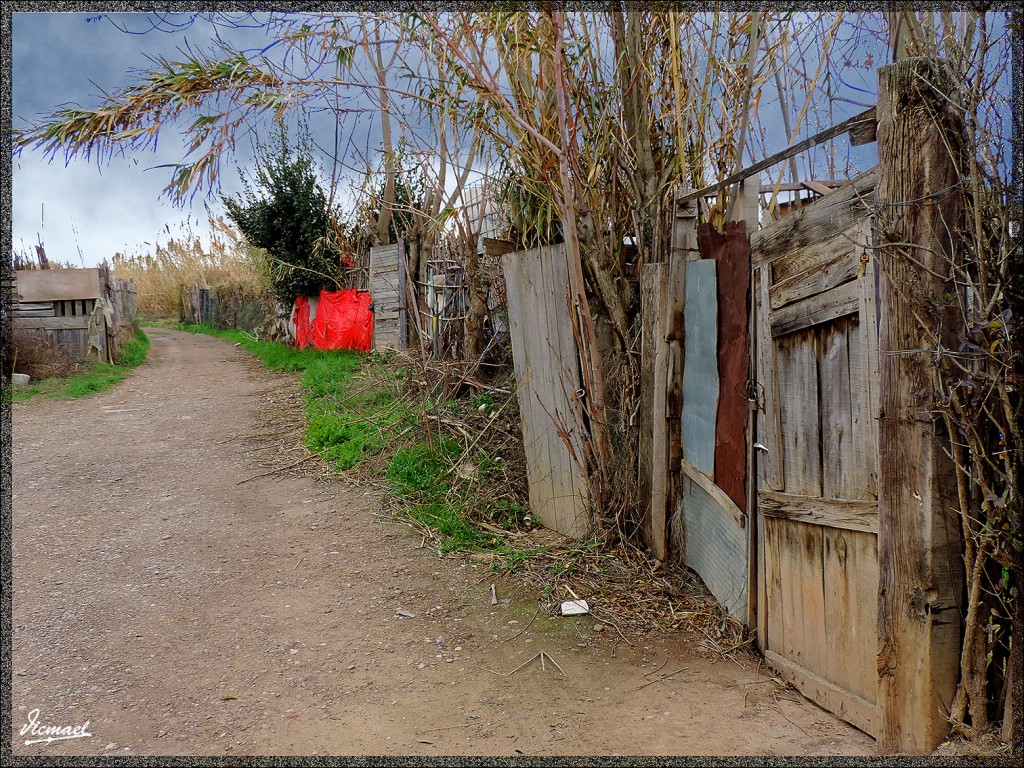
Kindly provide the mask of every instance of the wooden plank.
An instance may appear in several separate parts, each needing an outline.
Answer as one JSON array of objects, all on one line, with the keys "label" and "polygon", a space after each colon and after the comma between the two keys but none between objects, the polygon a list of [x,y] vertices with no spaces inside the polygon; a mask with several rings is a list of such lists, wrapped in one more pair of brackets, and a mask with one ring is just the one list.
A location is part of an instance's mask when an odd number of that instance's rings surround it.
[{"label": "wooden plank", "polygon": [[775,338],[838,318],[859,311],[861,300],[860,296],[861,290],[860,285],[854,281],[839,286],[829,291],[789,305],[772,313],[770,323],[772,337]]},{"label": "wooden plank", "polygon": [[739,171],[714,184],[699,190],[687,193],[679,197],[678,202],[682,203],[708,196],[757,174],[778,163],[803,152],[816,145],[856,128],[867,122],[875,123],[875,108],[872,107],[859,114],[809,137],[790,147],[774,154],[755,164]]},{"label": "wooden plank", "polygon": [[833,191],[833,188],[814,180],[808,180],[800,183],[801,187],[808,189],[822,196],[829,194]]},{"label": "wooden plank", "polygon": [[756,569],[757,591],[756,642],[762,653],[768,648],[768,616],[770,608],[768,597],[768,578],[770,574],[767,556],[768,548],[766,540],[768,523],[758,509],[756,513]]},{"label": "wooden plank", "polygon": [[824,545],[825,637],[829,651],[823,677],[874,705],[877,698],[878,677],[875,665],[876,659],[878,576],[877,537],[874,533],[827,528],[823,529]]},{"label": "wooden plank", "polygon": [[812,328],[783,337],[775,341],[775,355],[778,373],[778,389],[782,450],[784,455],[783,488],[786,493],[821,497],[821,465],[816,338]]},{"label": "wooden plank", "polygon": [[482,242],[485,253],[490,256],[503,256],[515,250],[515,244],[511,241],[493,238],[483,237]]},{"label": "wooden plank", "polygon": [[[854,447],[855,437],[852,420],[850,359],[847,332],[856,316],[839,319],[820,329],[819,391],[822,445],[822,496],[828,499],[856,499],[858,478]],[[858,342],[854,326],[854,343]]]},{"label": "wooden plank", "polygon": [[783,621],[782,564],[781,553],[783,544],[782,533],[785,521],[769,518],[761,518],[764,543],[764,594],[762,602],[764,608],[760,623],[763,627],[763,641],[762,650],[766,653],[771,650],[781,653],[785,646],[785,627]]},{"label": "wooden plank", "polygon": [[89,324],[89,318],[80,316],[69,316],[67,317],[30,317],[12,318],[13,328],[28,329],[64,330],[87,329]]},{"label": "wooden plank", "polygon": [[851,446],[852,452],[852,468],[849,473],[845,498],[877,501],[877,439],[876,424],[871,412],[869,388],[871,384],[867,367],[864,336],[858,314],[849,318],[847,330],[849,369]]},{"label": "wooden plank", "polygon": [[538,309],[540,300],[536,280],[537,263],[540,258],[538,249],[517,254],[519,272],[521,303],[519,310],[523,333],[524,358],[527,375],[521,391],[529,404],[527,412],[531,423],[530,429],[532,462],[528,465],[531,507],[534,518],[546,526],[553,527],[556,521],[552,509],[551,463],[548,431],[551,420],[544,410],[537,394],[545,387],[543,368],[541,364],[543,348],[541,339],[543,329]]},{"label": "wooden plank", "polygon": [[776,519],[794,520],[811,524],[824,525],[839,529],[878,533],[878,508],[876,503],[870,501],[830,500],[776,492],[763,492],[758,494],[759,510],[764,516]]},{"label": "wooden plank", "polygon": [[857,476],[862,478],[856,498],[878,499],[878,471],[879,366],[877,302],[877,277],[874,254],[870,246],[873,242],[873,221],[867,218],[863,223],[863,239],[870,247],[865,248],[860,258],[863,269],[859,282],[861,286],[861,300],[858,321],[859,339],[857,345],[851,344],[851,390],[854,394],[853,401],[853,413],[857,455]]},{"label": "wooden plank", "polygon": [[856,124],[851,126],[848,132],[848,136],[851,146],[859,146],[875,142],[877,139],[877,121],[873,113],[870,119],[860,121]]},{"label": "wooden plank", "polygon": [[773,281],[770,291],[771,307],[777,309],[791,303],[822,293],[857,277],[859,266],[858,259],[862,249],[856,241],[863,231],[861,221],[854,226],[823,241],[813,243],[785,254],[771,262]]},{"label": "wooden plank", "polygon": [[374,337],[374,347],[385,347],[401,348],[400,311],[403,303],[399,291],[400,287],[399,283],[398,260],[401,254],[398,243],[385,246],[378,246],[370,249],[368,285],[375,306]]},{"label": "wooden plank", "polygon": [[850,228],[864,217],[876,185],[876,172],[873,168],[858,177],[850,184],[820,199],[811,205],[805,206],[769,226],[764,227],[751,235],[751,245],[755,267],[785,254],[831,237]]},{"label": "wooden plank", "polygon": [[790,520],[780,522],[781,545],[779,555],[782,602],[783,644],[778,653],[807,670],[819,670],[825,667],[830,650],[826,644],[825,629],[825,602],[823,582],[823,540],[821,527]]},{"label": "wooden plank", "polygon": [[532,315],[527,349],[531,373],[530,384],[540,439],[540,457],[538,485],[541,490],[541,507],[533,517],[539,518],[546,527],[557,530],[558,519],[555,501],[554,468],[556,457],[551,457],[551,422],[553,415],[549,408],[550,374],[547,319],[543,309],[546,305],[544,293],[545,281],[543,273],[543,249],[537,249],[521,262],[524,272],[524,284],[528,310]]},{"label": "wooden plank", "polygon": [[772,340],[770,332],[768,290],[768,267],[762,267],[754,271],[755,285],[753,290],[756,298],[756,321],[757,379],[763,397],[762,408],[758,415],[757,438],[766,450],[759,451],[757,458],[758,466],[758,489],[782,490],[782,468],[784,460],[781,444],[780,412],[776,395],[777,389],[776,381],[777,371]]},{"label": "wooden plank", "polygon": [[797,665],[771,650],[766,650],[764,659],[776,669],[803,694],[845,721],[873,736],[877,733],[879,727],[877,709],[875,705],[841,688],[808,670]]},{"label": "wooden plank", "polygon": [[702,489],[720,508],[730,516],[737,527],[742,528],[746,526],[745,514],[723,490],[715,484],[713,480],[700,470],[692,465],[684,459],[681,464],[681,470],[687,478]]},{"label": "wooden plank", "polygon": [[[896,258],[897,249],[881,249],[880,327],[879,513],[880,598],[879,603],[879,750],[927,755],[947,737],[950,726],[945,713],[956,691],[960,660],[962,563],[954,470],[946,453],[941,424],[914,396],[915,391],[932,391],[932,354],[905,354],[934,345],[919,323],[921,297],[941,297],[952,288],[939,277],[949,270],[945,254],[955,253],[947,222],[960,221],[962,195],[945,193],[963,181],[951,157],[958,157],[964,129],[956,127],[957,115],[943,103],[943,64],[927,57],[914,57],[879,69],[878,140],[879,149],[878,230],[890,242],[913,243],[912,258]],[[906,205],[916,200],[930,200],[928,205]],[[942,122],[932,121],[933,114],[944,114]]]},{"label": "wooden plank", "polygon": [[745,511],[748,523],[747,528],[748,546],[747,550],[748,584],[748,601],[746,626],[754,635],[755,644],[760,642],[759,626],[760,584],[761,573],[759,551],[760,547],[757,502],[758,483],[757,479],[758,453],[754,448],[758,417],[756,389],[757,365],[756,325],[757,321],[756,304],[757,288],[748,272],[748,278],[747,337],[749,352],[748,368],[750,379],[747,396],[746,459]]},{"label": "wooden plank", "polygon": [[521,262],[525,254],[509,254],[501,260],[505,277],[510,340],[517,383],[517,399],[519,404],[523,443],[529,481],[528,488],[531,513],[537,514],[540,508],[539,487],[532,479],[539,476],[539,437],[536,433],[536,420],[533,413],[535,408],[530,379],[527,350],[532,314],[528,311],[523,297],[524,279]]},{"label": "wooden plank", "polygon": [[668,469],[666,459],[665,381],[667,357],[667,345],[661,332],[665,302],[665,264],[650,264],[643,267],[641,282],[642,305],[641,312],[642,322],[640,434],[640,500],[644,532],[652,553],[658,560],[665,560],[667,555],[667,491],[666,484]]},{"label": "wooden plank", "polygon": [[94,268],[81,269],[21,270],[15,271],[18,302],[37,302],[73,299],[98,298],[101,294],[98,269]]},{"label": "wooden plank", "polygon": [[559,531],[574,538],[585,536],[591,528],[586,503],[590,496],[585,464],[582,406],[576,393],[582,384],[579,369],[571,317],[571,304],[569,297],[568,255],[565,246],[552,249],[552,284],[554,300],[547,310],[556,334],[561,386],[555,389],[556,402],[570,430],[571,451],[559,437],[564,468],[563,486],[567,493],[562,500],[562,512],[567,524]]},{"label": "wooden plank", "polygon": [[408,347],[408,335],[409,327],[407,307],[409,294],[414,292],[408,290],[411,285],[408,279],[407,272],[408,266],[405,239],[398,238],[397,258],[398,266],[397,288],[400,297],[405,295],[406,301],[399,300],[398,317],[399,348],[404,349]]},{"label": "wooden plank", "polygon": [[[566,396],[577,388],[567,378],[564,368],[559,333],[559,318],[568,315],[564,291],[567,279],[563,270],[558,270],[558,261],[565,259],[561,248],[547,248],[537,263],[538,272],[535,282],[539,292],[540,302],[535,305],[538,316],[543,322],[541,327],[545,342],[539,354],[544,366],[538,384],[538,393],[550,422],[547,433],[549,444],[553,523],[549,522],[547,526],[563,533],[576,530],[577,525],[570,455],[563,439],[558,433],[555,424],[561,424],[566,431],[574,429],[573,417],[567,408]],[[560,297],[558,288],[562,288],[563,292]]]}]

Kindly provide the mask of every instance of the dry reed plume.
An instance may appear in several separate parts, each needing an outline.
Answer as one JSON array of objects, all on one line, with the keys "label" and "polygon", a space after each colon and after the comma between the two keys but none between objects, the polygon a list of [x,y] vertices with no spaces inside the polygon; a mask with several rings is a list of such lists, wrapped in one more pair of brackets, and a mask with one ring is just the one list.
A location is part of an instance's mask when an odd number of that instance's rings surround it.
[{"label": "dry reed plume", "polygon": [[232,287],[252,296],[265,295],[269,290],[266,274],[262,267],[260,255],[246,244],[240,233],[221,217],[209,214],[210,240],[209,249],[204,249],[201,240],[187,224],[179,237],[170,237],[166,246],[156,245],[155,255],[131,255],[115,254],[113,261],[115,278],[133,280],[137,287],[139,313],[167,318],[177,318],[183,288],[194,285],[206,288]]}]

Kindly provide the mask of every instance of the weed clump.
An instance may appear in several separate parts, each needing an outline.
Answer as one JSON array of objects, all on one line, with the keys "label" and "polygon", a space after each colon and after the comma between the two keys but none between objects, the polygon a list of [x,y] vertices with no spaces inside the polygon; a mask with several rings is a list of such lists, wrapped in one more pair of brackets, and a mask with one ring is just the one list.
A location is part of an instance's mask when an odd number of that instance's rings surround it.
[{"label": "weed clump", "polygon": [[33,379],[63,378],[81,370],[82,365],[77,362],[56,343],[44,334],[16,328],[12,335],[14,355],[14,372],[28,374]]}]

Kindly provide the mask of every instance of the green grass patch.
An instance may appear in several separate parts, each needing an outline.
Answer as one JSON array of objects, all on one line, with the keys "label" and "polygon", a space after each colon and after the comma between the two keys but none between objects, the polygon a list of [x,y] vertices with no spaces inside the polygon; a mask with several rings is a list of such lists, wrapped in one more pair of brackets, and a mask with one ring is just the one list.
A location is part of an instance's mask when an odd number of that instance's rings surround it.
[{"label": "green grass patch", "polygon": [[396,452],[385,474],[393,491],[409,503],[406,512],[409,517],[436,530],[440,536],[440,551],[468,550],[473,551],[499,548],[501,543],[497,537],[480,529],[468,519],[465,506],[466,499],[460,494],[451,492],[451,475],[462,454],[461,447],[451,438],[439,437],[430,443],[418,442],[401,448]]},{"label": "green grass patch", "polygon": [[[395,496],[403,501],[402,514],[437,531],[441,551],[500,549],[501,539],[473,524],[467,512],[468,497],[462,487],[453,491],[453,474],[464,449],[456,440],[435,435],[429,441],[424,437],[422,403],[413,406],[400,392],[399,383],[405,379],[405,371],[388,364],[387,355],[295,348],[276,342],[259,341],[255,336],[238,330],[222,330],[204,326],[178,326],[188,332],[207,334],[230,341],[256,356],[269,370],[300,372],[306,418],[305,445],[340,470],[351,470],[368,466],[382,473]],[[490,462],[478,456],[482,478],[490,470]],[[505,510],[521,517],[522,510]]]},{"label": "green grass patch", "polygon": [[[12,387],[9,393],[9,400],[13,402],[23,401],[37,396],[44,396],[62,399],[73,399],[85,397],[101,392],[124,380],[130,371],[145,361],[151,342],[142,329],[138,329],[135,338],[123,344],[114,364],[91,361],[86,364],[87,369],[64,378],[52,378],[35,381],[30,381],[28,385]],[[8,397],[5,386],[5,397]]]},{"label": "green grass patch", "polygon": [[251,334],[242,331],[217,329],[199,325],[180,326],[185,331],[210,335],[235,343],[258,358],[271,371],[302,372],[301,380],[308,423],[305,438],[306,446],[326,460],[333,462],[339,470],[353,469],[367,458],[381,454],[388,444],[389,431],[408,417],[408,410],[397,403],[394,389],[371,387],[363,391],[355,378],[368,361],[368,356],[349,350],[318,350],[313,348],[299,349],[277,342],[261,341]]}]

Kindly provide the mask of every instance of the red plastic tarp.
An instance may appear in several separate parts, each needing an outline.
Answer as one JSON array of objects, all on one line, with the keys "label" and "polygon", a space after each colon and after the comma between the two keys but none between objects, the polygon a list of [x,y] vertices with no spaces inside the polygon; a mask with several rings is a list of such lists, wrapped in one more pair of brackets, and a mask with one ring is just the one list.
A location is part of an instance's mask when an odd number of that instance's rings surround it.
[{"label": "red plastic tarp", "polygon": [[303,296],[296,300],[294,319],[296,323],[296,346],[311,344],[316,348],[323,350],[348,349],[369,352],[372,345],[373,321],[372,299],[369,292],[348,289],[336,292],[321,291],[315,317],[310,324],[308,302]]},{"label": "red plastic tarp", "polygon": [[309,318],[310,310],[308,299],[303,296],[299,296],[295,301],[293,316],[292,320],[296,327],[295,336],[296,347],[303,349],[307,347],[310,342],[311,326]]}]

